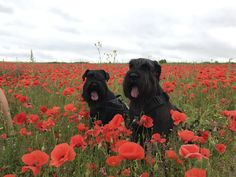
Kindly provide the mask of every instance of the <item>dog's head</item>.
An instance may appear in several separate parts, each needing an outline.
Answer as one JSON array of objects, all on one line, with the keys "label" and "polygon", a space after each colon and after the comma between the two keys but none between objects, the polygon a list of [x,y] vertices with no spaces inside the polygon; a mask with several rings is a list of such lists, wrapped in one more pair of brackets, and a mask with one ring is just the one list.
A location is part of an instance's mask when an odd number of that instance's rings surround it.
[{"label": "dog's head", "polygon": [[83,87],[83,91],[82,95],[86,102],[97,102],[103,100],[106,94],[108,89],[107,84],[108,79],[109,81],[109,75],[106,71],[102,70],[86,70],[82,77],[83,80],[87,79],[86,80]]},{"label": "dog's head", "polygon": [[140,58],[138,59],[132,59],[129,63],[129,70],[126,74],[123,84],[123,88],[125,96],[129,98],[132,101],[136,101],[140,100],[140,101],[160,91],[159,88],[160,88],[159,83],[161,71],[161,66],[159,65],[157,61],[153,61],[148,59]]}]

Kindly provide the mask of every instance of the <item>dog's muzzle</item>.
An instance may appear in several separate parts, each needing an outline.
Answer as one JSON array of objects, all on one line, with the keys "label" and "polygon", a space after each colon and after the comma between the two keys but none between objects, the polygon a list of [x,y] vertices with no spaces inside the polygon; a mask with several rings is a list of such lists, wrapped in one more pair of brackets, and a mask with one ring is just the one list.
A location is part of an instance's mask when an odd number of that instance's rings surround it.
[{"label": "dog's muzzle", "polygon": [[89,85],[88,95],[89,94],[91,100],[93,101],[97,101],[99,99],[99,95],[98,91],[99,87],[97,83],[93,82]]}]

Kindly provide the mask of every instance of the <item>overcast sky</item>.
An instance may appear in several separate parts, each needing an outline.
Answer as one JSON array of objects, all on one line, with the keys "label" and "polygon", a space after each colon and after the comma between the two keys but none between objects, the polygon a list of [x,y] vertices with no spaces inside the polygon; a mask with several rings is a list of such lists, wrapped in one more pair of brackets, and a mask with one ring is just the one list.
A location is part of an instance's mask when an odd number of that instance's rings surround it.
[{"label": "overcast sky", "polygon": [[236,58],[236,1],[232,0],[156,0],[146,0],[142,1],[136,0],[70,0],[0,0],[0,60],[25,61],[29,61],[30,51],[32,49],[36,61],[69,61],[67,62],[84,61],[97,62],[99,57],[98,52],[94,44],[99,41],[102,43],[101,56],[105,62],[107,57],[103,54],[117,50],[117,60],[121,62],[125,62],[132,58],[142,57],[146,57],[159,59],[164,58],[170,61],[187,61],[191,62],[212,60],[226,61],[230,58]]}]

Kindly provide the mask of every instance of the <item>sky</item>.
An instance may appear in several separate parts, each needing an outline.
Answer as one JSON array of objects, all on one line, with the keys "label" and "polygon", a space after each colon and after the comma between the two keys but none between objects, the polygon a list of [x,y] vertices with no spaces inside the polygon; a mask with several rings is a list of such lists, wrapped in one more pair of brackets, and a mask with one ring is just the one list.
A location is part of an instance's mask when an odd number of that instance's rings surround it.
[{"label": "sky", "polygon": [[[117,51],[115,60],[118,62],[127,62],[131,59],[140,57],[153,59],[157,60],[164,59],[171,62],[195,62],[212,61],[227,62],[231,57],[235,62],[236,54],[236,1],[232,0],[145,0],[141,1],[137,0],[60,0],[0,0],[0,61],[30,61],[30,52],[32,49],[35,62],[49,62],[53,61],[62,62],[78,62],[82,61],[91,62],[100,62],[100,57],[102,62],[114,61],[114,50]],[[99,42],[103,45],[99,48],[100,56],[96,46]]]}]

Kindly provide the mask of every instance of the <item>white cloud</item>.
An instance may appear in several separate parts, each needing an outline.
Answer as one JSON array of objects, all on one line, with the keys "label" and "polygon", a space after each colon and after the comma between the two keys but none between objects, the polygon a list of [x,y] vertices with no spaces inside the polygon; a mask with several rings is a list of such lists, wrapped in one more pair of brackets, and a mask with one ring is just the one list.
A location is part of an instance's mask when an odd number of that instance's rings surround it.
[{"label": "white cloud", "polygon": [[95,1],[91,0],[84,1],[80,0],[43,0],[39,1],[35,0],[3,0],[0,3],[0,23],[1,27],[0,32],[0,58],[7,60],[20,60],[29,58],[30,53],[30,49],[33,49],[36,61],[77,61],[84,59],[91,61],[96,62],[98,58],[98,54],[96,49],[94,43],[98,41],[102,42],[103,46],[102,52],[108,52],[115,49],[119,51],[117,57],[119,61],[127,61],[131,58],[140,57],[164,58],[174,61],[196,61],[209,60],[213,58],[222,61],[226,61],[230,58],[235,58],[236,42],[236,36],[234,31],[236,31],[236,2],[229,0],[222,1],[218,0],[202,0],[196,1],[182,0],[174,1],[148,0],[144,1],[134,0],[122,0],[118,1],[104,0]]}]

